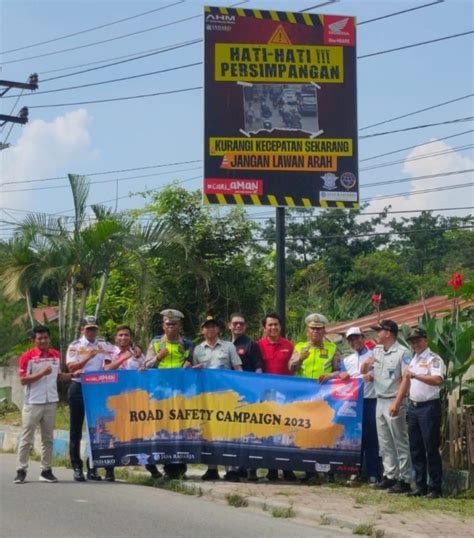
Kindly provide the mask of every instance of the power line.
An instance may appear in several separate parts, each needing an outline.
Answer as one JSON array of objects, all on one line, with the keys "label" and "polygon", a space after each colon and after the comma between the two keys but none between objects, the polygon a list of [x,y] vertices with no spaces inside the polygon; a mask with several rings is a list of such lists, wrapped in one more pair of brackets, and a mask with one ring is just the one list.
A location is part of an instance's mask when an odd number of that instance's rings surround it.
[{"label": "power line", "polygon": [[[162,163],[153,165],[129,168],[105,171],[80,174],[88,177],[104,175],[115,174],[158,168],[176,166],[187,164],[199,163],[203,161],[200,159],[194,159],[196,160],[191,160],[167,163]],[[4,182],[0,185],[18,184],[23,183],[29,183],[49,181],[60,180],[68,180],[68,177],[60,176],[55,177],[44,178],[16,181],[10,181]]]},{"label": "power line", "polygon": [[367,183],[361,184],[361,187],[369,188],[377,186],[386,185],[397,184],[399,183],[415,181],[427,179],[442,178],[449,176],[473,172],[474,168],[462,170],[449,172],[433,174],[421,176],[417,176],[408,178],[401,178],[394,180],[388,180],[380,181],[372,183]]},{"label": "power line", "polygon": [[[376,137],[381,136],[418,129],[427,128],[435,126],[451,124],[465,122],[474,120],[474,116],[469,116],[471,117],[458,118],[441,122],[428,124],[420,125],[389,131],[376,133],[360,136],[359,139],[364,139]],[[35,108],[34,106],[29,108]]]},{"label": "power line", "polygon": [[359,162],[363,162],[390,155],[401,152],[407,150],[416,148],[428,145],[433,144],[440,141],[445,140],[474,132],[471,128],[471,130],[463,131],[463,132],[436,139],[436,140],[431,141],[404,147],[399,149],[369,157],[359,160]]},{"label": "power line", "polygon": [[377,126],[404,118],[424,112],[430,110],[437,108],[456,102],[469,98],[474,96],[474,94],[472,93],[464,96],[460,97],[431,106],[398,116],[379,122],[360,128],[359,131],[361,131]]},{"label": "power line", "polygon": [[420,42],[398,47],[392,49],[384,50],[364,55],[358,57],[358,59],[362,59],[376,56],[390,53],[425,45],[443,41],[460,37],[467,35],[473,34],[474,30],[465,32],[451,35],[438,38],[431,40]]},{"label": "power line", "polygon": [[395,165],[407,162],[416,161],[443,155],[462,151],[473,148],[474,146],[471,144],[438,151],[434,152],[394,161],[382,163],[366,167],[360,168],[360,171],[364,171],[376,169]]},{"label": "power line", "polygon": [[75,106],[89,104],[96,104],[108,102],[112,102],[137,99],[171,94],[180,93],[198,90],[204,88],[201,86],[197,86],[195,87],[191,87],[147,94],[137,95],[106,99],[85,101],[72,103],[68,103],[44,105],[37,105],[29,106],[30,109],[41,108],[47,108],[67,106]]},{"label": "power line", "polygon": [[470,182],[472,183],[467,183],[434,188],[429,189],[417,190],[408,192],[400,193],[396,193],[388,195],[377,196],[369,198],[362,199],[361,202],[367,202],[380,199],[395,198],[405,196],[409,196],[427,193],[459,189],[473,186],[474,182]]},{"label": "power line", "polygon": [[169,22],[148,28],[111,38],[64,49],[59,50],[27,57],[3,62],[4,65],[7,64],[22,62],[29,60],[45,57],[73,51],[107,43],[114,41],[160,29],[191,20],[202,17],[202,14],[186,17]]},{"label": "power line", "polygon": [[386,15],[378,17],[364,21],[362,21],[357,24],[358,26],[370,23],[389,18],[424,8],[438,4],[444,2],[444,0],[437,0],[437,1],[407,9]]},{"label": "power line", "polygon": [[184,3],[185,0],[180,0],[172,4],[171,4],[143,12],[139,13],[135,15],[120,19],[76,32],[67,34],[44,41],[38,42],[13,49],[7,50],[0,53],[1,54],[6,54],[15,52],[38,46],[55,42],[65,39],[108,27],[144,16],[160,11],[179,4]]},{"label": "power line", "polygon": [[[58,92],[63,91],[73,90],[80,89],[88,87],[97,86],[128,80],[135,79],[158,74],[184,69],[197,66],[202,65],[202,61],[189,64],[181,65],[154,71],[120,78],[73,86],[48,90],[33,93],[29,96],[33,96]],[[11,98],[16,96],[15,94],[10,96],[5,96],[6,98],[10,97]]]}]

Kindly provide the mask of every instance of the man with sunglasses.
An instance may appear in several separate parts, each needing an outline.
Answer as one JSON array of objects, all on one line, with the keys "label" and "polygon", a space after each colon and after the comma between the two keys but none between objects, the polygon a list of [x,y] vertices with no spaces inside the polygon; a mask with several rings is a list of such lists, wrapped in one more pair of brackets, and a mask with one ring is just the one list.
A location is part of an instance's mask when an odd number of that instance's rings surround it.
[{"label": "man with sunglasses", "polygon": [[[153,338],[147,350],[145,362],[145,367],[162,369],[175,368],[190,367],[192,362],[192,342],[181,336],[183,313],[175,309],[167,309],[160,312],[163,317],[163,322],[162,326],[164,334]],[[165,474],[168,479],[179,479],[183,477],[187,471],[187,467],[185,463],[176,463],[172,464],[165,464],[163,467]],[[153,478],[157,478],[161,475],[154,464],[147,464],[146,468],[151,473]]]}]

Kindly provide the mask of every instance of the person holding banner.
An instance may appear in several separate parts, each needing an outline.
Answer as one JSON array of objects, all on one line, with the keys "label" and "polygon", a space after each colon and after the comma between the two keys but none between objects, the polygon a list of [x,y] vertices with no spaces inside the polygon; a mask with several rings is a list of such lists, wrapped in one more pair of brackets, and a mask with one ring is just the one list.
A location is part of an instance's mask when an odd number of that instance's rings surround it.
[{"label": "person holding banner", "polygon": [[[263,361],[260,349],[256,342],[250,338],[245,334],[246,328],[246,321],[244,316],[239,313],[234,313],[230,315],[228,327],[231,333],[232,341],[237,350],[237,352],[242,361],[242,367],[244,371],[262,373],[263,369]],[[239,473],[240,477],[245,477],[250,481],[258,481],[257,469],[251,469],[239,468]]]},{"label": "person holding banner", "polygon": [[[202,368],[221,369],[242,371],[242,361],[237,353],[235,346],[230,342],[219,339],[220,326],[218,321],[213,315],[209,315],[201,322],[201,331],[204,338],[203,342],[194,348],[193,357],[193,368]],[[207,481],[219,480],[218,466],[210,463],[206,472],[201,477],[202,480]],[[239,482],[240,480],[237,467],[226,467],[226,471],[225,480],[233,482]]]},{"label": "person holding banner", "polygon": [[[264,337],[257,342],[262,354],[264,365],[264,373],[280,375],[292,375],[288,365],[294,350],[294,344],[289,340],[282,337],[281,332],[282,329],[281,320],[277,313],[267,313],[262,322]],[[284,480],[292,482],[297,480],[296,476],[292,470],[283,470],[283,476]],[[278,469],[269,469],[266,478],[270,481],[279,481]]]},{"label": "person holding banner", "polygon": [[411,361],[411,356],[407,348],[397,342],[398,324],[392,320],[383,320],[377,325],[372,327],[377,333],[378,344],[372,352],[371,356],[362,363],[360,370],[362,374],[373,373],[375,391],[377,396],[376,419],[378,439],[385,477],[375,487],[393,494],[407,493],[411,491],[411,463],[407,424],[407,411],[406,394],[404,394],[396,416],[392,416],[390,411],[398,393],[402,382],[404,372]]},{"label": "person holding banner", "polygon": [[[317,313],[313,313],[305,318],[308,340],[296,344],[294,352],[289,362],[289,369],[297,376],[316,380],[322,383],[326,382],[330,379],[338,376],[338,372],[335,372],[335,362],[337,351],[337,345],[325,339],[325,326],[327,322],[327,318],[321,314]],[[302,482],[309,482],[316,483],[318,480],[316,472],[311,472],[307,471]],[[328,474],[328,479],[333,482],[333,474]]]},{"label": "person holding banner", "polygon": [[[350,327],[346,333],[346,338],[348,343],[354,352],[343,359],[341,371],[346,373],[352,378],[361,378],[364,383],[364,395],[362,429],[361,464],[365,463],[366,470],[368,475],[368,483],[374,485],[378,483],[379,479],[379,451],[376,422],[376,406],[377,402],[373,379],[373,372],[371,371],[365,374],[361,374],[361,365],[366,359],[370,357],[371,353],[366,344],[364,335],[359,327]],[[361,479],[360,475],[354,474],[347,483],[348,486],[355,486]]]},{"label": "person holding banner", "polygon": [[[192,359],[192,345],[191,341],[181,336],[182,322],[184,315],[179,310],[173,309],[167,309],[160,312],[163,317],[163,322],[162,326],[164,334],[153,339],[147,349],[145,365],[146,368],[173,368],[190,367]],[[185,463],[177,463],[173,464],[165,464],[163,467],[165,475],[169,480],[183,478],[188,468]],[[154,464],[147,464],[146,467],[155,479],[161,475]]]},{"label": "person holding banner", "polygon": [[[85,413],[80,377],[74,377],[86,372],[102,370],[105,361],[113,357],[115,347],[103,340],[98,338],[99,327],[95,316],[86,316],[81,323],[81,337],[70,344],[67,351],[66,360],[67,365],[73,377],[68,394],[70,413],[70,443],[69,450],[74,480],[81,482],[85,480],[83,472],[83,464],[80,454],[80,446]],[[102,480],[95,468],[91,468],[87,459],[87,480]]]}]

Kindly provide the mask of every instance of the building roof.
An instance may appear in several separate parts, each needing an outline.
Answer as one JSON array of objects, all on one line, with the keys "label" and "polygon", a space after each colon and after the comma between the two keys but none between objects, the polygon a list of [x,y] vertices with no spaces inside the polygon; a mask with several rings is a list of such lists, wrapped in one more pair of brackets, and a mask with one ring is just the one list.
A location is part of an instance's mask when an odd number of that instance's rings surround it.
[{"label": "building roof", "polygon": [[[53,322],[58,321],[58,307],[52,306],[47,306],[49,307],[35,308],[33,309],[33,313],[35,321],[40,324],[44,323],[45,319],[49,322]],[[15,320],[14,324],[18,324],[27,319],[28,315],[27,314],[23,314]]]},{"label": "building roof", "polygon": [[[373,326],[377,324],[378,320],[389,319],[393,320],[399,325],[405,324],[413,327],[417,325],[420,318],[427,312],[432,316],[441,317],[450,313],[452,306],[452,299],[445,296],[435,296],[424,300],[390,309],[381,311],[379,315],[375,312],[373,314],[359,318],[359,319],[333,323],[326,327],[326,332],[330,334],[343,334],[352,326],[359,326],[363,331],[367,331]],[[474,300],[459,300],[459,306],[464,307],[474,305]]]}]

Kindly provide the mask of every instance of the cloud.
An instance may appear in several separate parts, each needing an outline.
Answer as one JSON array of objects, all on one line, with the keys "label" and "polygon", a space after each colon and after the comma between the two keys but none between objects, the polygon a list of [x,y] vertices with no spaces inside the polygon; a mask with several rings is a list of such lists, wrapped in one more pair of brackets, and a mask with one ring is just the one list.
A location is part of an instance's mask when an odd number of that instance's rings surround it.
[{"label": "cloud", "polygon": [[[408,154],[403,166],[402,172],[412,177],[446,173],[474,168],[474,160],[455,151],[421,159],[418,158],[432,154],[452,150],[451,146],[442,141],[433,139],[432,143],[419,146],[415,148]],[[434,208],[465,207],[474,205],[474,187],[467,187],[453,190],[436,190],[432,192],[417,194],[411,194],[402,197],[373,200],[366,211],[380,211],[386,206],[390,204],[393,210],[426,210]],[[397,192],[411,192],[427,189],[432,189],[473,182],[474,175],[471,171],[461,174],[441,176],[436,178],[412,181],[394,185],[393,190],[379,191],[373,196],[380,196]],[[444,212],[443,215],[462,216],[472,214],[474,210],[465,210],[454,212]]]},{"label": "cloud", "polygon": [[[97,159],[98,151],[93,149],[89,129],[93,119],[84,108],[61,115],[50,122],[42,120],[35,120],[25,126],[17,142],[9,148],[0,152],[1,183],[9,182],[2,190],[25,189],[29,187],[37,187],[56,184],[53,182],[44,183],[9,183],[27,179],[37,179],[47,177],[65,176],[69,172],[74,172],[74,169]],[[65,191],[59,190],[32,191],[9,193],[0,191],[1,197],[0,207],[33,210],[38,210],[38,200],[46,200],[47,212],[58,210],[54,205]]]}]

